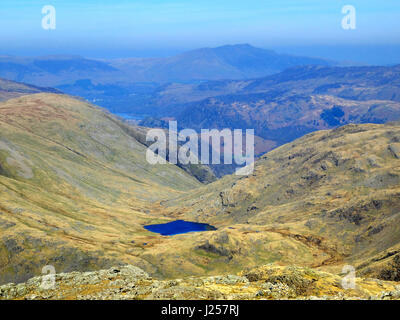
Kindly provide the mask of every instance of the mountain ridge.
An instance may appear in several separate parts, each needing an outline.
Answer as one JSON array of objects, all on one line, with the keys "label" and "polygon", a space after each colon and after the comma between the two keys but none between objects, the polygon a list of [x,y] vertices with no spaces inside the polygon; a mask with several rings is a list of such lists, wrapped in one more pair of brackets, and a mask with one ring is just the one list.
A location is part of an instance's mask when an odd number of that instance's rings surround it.
[{"label": "mountain ridge", "polygon": [[26,95],[43,92],[51,93],[55,93],[62,94],[58,89],[41,87],[13,81],[0,78],[0,101],[2,101]]},{"label": "mountain ridge", "polygon": [[79,80],[88,79],[104,85],[108,84],[144,82],[162,83],[169,82],[195,82],[201,80],[228,79],[242,79],[271,74],[294,65],[314,64],[331,65],[333,62],[322,59],[297,56],[285,54],[279,54],[271,50],[262,49],[247,44],[243,45],[228,45],[215,48],[203,48],[189,51],[169,57],[161,58],[133,58],[111,59],[90,59],[75,55],[51,55],[39,57],[24,57],[0,56],[0,76],[15,81],[21,81],[46,86],[70,85]]},{"label": "mountain ridge", "polygon": [[[255,135],[263,139],[273,141],[272,148],[291,141],[315,130],[327,129],[353,123],[383,123],[400,119],[400,66],[388,67],[338,67],[305,66],[288,69],[277,74],[262,78],[249,80],[210,81],[199,84],[166,85],[153,95],[152,108],[161,114],[176,119],[180,128],[191,128],[198,130],[205,128],[255,129]],[[142,120],[141,124],[148,126],[158,126],[159,120],[149,118]]]}]

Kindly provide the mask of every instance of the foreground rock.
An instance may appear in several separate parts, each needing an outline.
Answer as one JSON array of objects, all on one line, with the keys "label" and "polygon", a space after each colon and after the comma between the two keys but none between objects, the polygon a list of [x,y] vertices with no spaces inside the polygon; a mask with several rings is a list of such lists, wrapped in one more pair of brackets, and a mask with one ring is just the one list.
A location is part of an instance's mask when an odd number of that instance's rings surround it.
[{"label": "foreground rock", "polygon": [[0,286],[0,299],[40,299],[89,300],[152,299],[164,299],[168,300],[179,299],[301,299],[400,299],[400,283],[371,279],[355,278],[355,288],[346,290],[342,288],[342,277],[306,268],[292,267],[283,267],[268,265],[243,272],[239,275],[232,275],[192,278],[160,281],[153,279],[141,269],[130,265],[92,272],[74,272],[55,275],[54,286],[48,289],[51,283],[42,277],[36,277],[29,280],[25,283]]}]

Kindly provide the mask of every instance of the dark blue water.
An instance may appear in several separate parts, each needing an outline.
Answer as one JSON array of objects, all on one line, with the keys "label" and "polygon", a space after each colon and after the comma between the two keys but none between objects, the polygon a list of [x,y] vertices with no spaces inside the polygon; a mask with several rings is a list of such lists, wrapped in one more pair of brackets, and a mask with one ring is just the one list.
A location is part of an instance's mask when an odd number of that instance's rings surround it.
[{"label": "dark blue water", "polygon": [[190,222],[182,220],[178,220],[163,224],[157,224],[144,226],[144,228],[152,232],[158,233],[164,236],[169,236],[173,235],[186,233],[191,232],[197,232],[206,231],[217,230],[216,228],[210,225],[202,223]]}]

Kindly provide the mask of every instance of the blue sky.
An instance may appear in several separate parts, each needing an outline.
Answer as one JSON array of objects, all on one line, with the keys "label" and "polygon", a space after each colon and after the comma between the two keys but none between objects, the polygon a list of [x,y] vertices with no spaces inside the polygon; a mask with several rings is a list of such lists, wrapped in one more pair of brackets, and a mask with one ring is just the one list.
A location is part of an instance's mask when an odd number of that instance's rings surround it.
[{"label": "blue sky", "polygon": [[[1,54],[14,54],[25,55],[58,53],[79,54],[91,56],[125,56],[156,53],[165,53],[201,47],[240,43],[247,43],[266,48],[282,47],[348,45],[400,45],[400,0],[394,0],[251,0],[120,0],[0,0],[0,28]],[[357,9],[357,30],[346,30],[341,29],[341,8],[349,3]],[[41,10],[44,5],[54,5],[57,13],[57,30],[42,30],[41,25],[42,15]]]}]

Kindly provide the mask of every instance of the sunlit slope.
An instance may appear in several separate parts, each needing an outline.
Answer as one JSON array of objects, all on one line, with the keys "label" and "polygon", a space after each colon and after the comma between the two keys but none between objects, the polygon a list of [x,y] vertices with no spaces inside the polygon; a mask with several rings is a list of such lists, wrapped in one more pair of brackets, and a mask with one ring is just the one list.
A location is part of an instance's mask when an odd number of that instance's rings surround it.
[{"label": "sunlit slope", "polygon": [[[339,271],[346,262],[354,265],[359,273],[372,275],[385,279],[398,280],[400,265],[400,124],[382,125],[350,125],[333,130],[313,133],[268,153],[256,162],[254,173],[248,176],[228,176],[204,188],[197,189],[181,199],[168,202],[171,216],[178,217],[176,208],[185,207],[181,215],[188,219],[211,223],[220,228],[213,235],[195,238],[190,249],[188,244],[189,236],[182,240],[182,246],[186,245],[189,260],[210,270],[218,268],[224,270],[241,266],[252,266],[266,262],[328,268]],[[188,253],[196,248],[198,255]],[[167,255],[166,247],[163,255]]]},{"label": "sunlit slope", "polygon": [[20,281],[40,272],[43,265],[52,264],[60,271],[90,269],[122,261],[144,265],[132,252],[142,249],[133,240],[147,232],[141,226],[154,220],[151,213],[160,200],[176,196],[199,185],[196,180],[174,165],[151,166],[146,160],[146,148],[130,135],[123,124],[98,108],[64,95],[38,94],[9,100],[0,104],[0,282]]},{"label": "sunlit slope", "polygon": [[[350,125],[333,130],[316,132],[271,151],[256,162],[254,173],[248,176],[228,176],[205,187],[174,165],[150,166],[145,159],[145,147],[136,140],[128,127],[100,109],[66,96],[47,94],[38,94],[7,101],[0,105],[0,282],[19,282],[41,273],[41,268],[48,264],[55,265],[57,272],[98,269],[121,263],[133,264],[156,276],[179,278],[184,276],[235,273],[247,268],[266,264],[295,265],[339,273],[344,264],[354,265],[358,276],[372,276],[388,280],[400,280],[400,124],[374,125]],[[219,230],[165,237],[146,231],[143,225],[183,218],[215,225]]]}]

